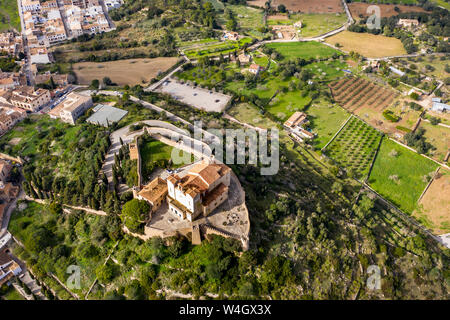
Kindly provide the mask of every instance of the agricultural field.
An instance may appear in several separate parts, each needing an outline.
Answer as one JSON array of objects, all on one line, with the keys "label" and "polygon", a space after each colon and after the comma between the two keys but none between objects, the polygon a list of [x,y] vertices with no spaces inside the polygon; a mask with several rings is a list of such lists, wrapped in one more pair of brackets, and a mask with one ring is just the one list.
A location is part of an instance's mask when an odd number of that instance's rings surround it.
[{"label": "agricultural field", "polygon": [[450,213],[448,209],[450,208],[450,197],[447,196],[450,194],[450,171],[441,168],[441,169],[433,181],[420,201],[418,208],[414,211],[413,216],[428,228],[432,230],[433,233],[438,235],[448,233],[450,232]]},{"label": "agricultural field", "polygon": [[13,28],[19,32],[21,31],[21,27],[20,18],[18,11],[17,2],[16,0],[2,0],[0,3],[0,32]]},{"label": "agricultural field", "polygon": [[344,74],[343,70],[348,69],[348,65],[344,62],[339,60],[333,60],[329,59],[331,60],[311,63],[304,67],[307,70],[311,71],[314,75],[314,80],[323,81],[329,81],[339,77],[343,76]]},{"label": "agricultural field", "polygon": [[263,115],[259,109],[247,103],[241,103],[235,105],[227,111],[228,114],[243,123],[247,123],[252,125],[258,127],[265,129],[269,129],[277,125],[272,121]]},{"label": "agricultural field", "polygon": [[[364,106],[358,109],[355,113],[357,115],[365,121],[376,128],[398,139],[401,139],[403,135],[411,130],[419,119],[421,112],[411,109],[409,105],[400,101],[396,101],[396,102],[383,110],[379,109],[375,106]],[[383,114],[384,110],[395,117],[386,118]]]},{"label": "agricultural field", "polygon": [[322,101],[314,102],[314,103],[304,111],[307,113],[309,122],[309,128],[318,135],[313,139],[313,144],[316,150],[323,148],[345,122],[349,118],[349,113],[342,108]]},{"label": "agricultural field", "polygon": [[266,110],[276,117],[278,119],[283,122],[289,118],[293,113],[297,111],[301,111],[311,102],[311,98],[308,96],[303,97],[300,91],[289,91],[287,92],[279,92],[270,102],[266,107]]},{"label": "agricultural field", "polygon": [[[272,0],[271,5],[272,7],[277,8],[281,4],[286,5],[287,10],[296,12],[311,13],[336,13],[344,11],[341,0],[322,0],[318,1],[304,0]],[[253,2],[249,1],[249,5]]]},{"label": "agricultural field", "polygon": [[345,126],[327,147],[324,151],[326,155],[337,162],[341,166],[347,169],[351,169],[355,173],[357,177],[363,180],[367,177],[372,163],[380,143],[382,136],[377,130],[355,117],[351,117]]},{"label": "agricultural field", "polygon": [[417,202],[428,182],[429,176],[437,169],[438,165],[432,161],[408,149],[389,139],[384,138],[374,163],[368,182],[370,186],[384,197],[396,205],[403,211],[411,214],[417,207]]},{"label": "agricultural field", "polygon": [[357,112],[360,107],[371,107],[381,112],[392,103],[398,94],[390,89],[385,88],[365,79],[356,77],[347,77],[334,82],[329,85],[334,99],[344,108],[351,112]]},{"label": "agricultural field", "polygon": [[[370,4],[375,4],[377,5],[382,4],[403,5],[409,5],[407,6],[417,5],[421,3],[417,0],[365,0],[362,2],[366,2]],[[450,4],[445,0],[433,0],[429,1],[432,2],[447,9],[450,9]],[[358,1],[352,1],[355,2],[360,2]]]},{"label": "agricultural field", "polygon": [[300,58],[307,60],[312,59],[322,59],[331,57],[337,55],[341,54],[339,51],[317,42],[287,42],[283,43],[272,43],[266,44],[266,46],[275,50],[282,55],[282,60],[289,60],[293,59]]},{"label": "agricultural field", "polygon": [[252,38],[247,37],[234,41],[229,40],[227,41],[218,41],[204,44],[200,46],[197,46],[193,48],[185,49],[184,52],[186,56],[192,59],[197,59],[201,57],[212,56],[216,56],[221,54],[225,55],[235,51],[235,50],[239,50],[245,46],[243,45],[250,45],[252,42]]},{"label": "agricultural field", "polygon": [[445,80],[446,78],[450,77],[450,73],[446,71],[446,65],[450,65],[450,56],[442,56],[414,57],[403,59],[399,59],[398,64],[406,68],[413,69],[417,72],[430,76],[434,77],[441,80]]},{"label": "agricultural field", "polygon": [[434,159],[442,162],[450,148],[450,128],[438,125],[433,125],[426,121],[421,121],[419,128],[425,129],[425,133],[424,136],[427,142],[428,142],[436,148],[435,150],[430,150],[429,152],[431,157]]},{"label": "agricultural field", "polygon": [[[377,4],[375,5],[379,6],[381,13],[381,17],[389,17],[398,15],[399,13],[416,12],[427,12],[423,8],[416,6],[397,5],[389,4]],[[358,19],[361,16],[367,17],[373,14],[371,13],[367,13],[367,8],[372,5],[368,3],[359,3],[353,2],[348,4],[351,13],[354,19]],[[398,13],[395,8],[401,9]]]},{"label": "agricultural field", "polygon": [[375,35],[367,33],[358,33],[347,31],[342,32],[330,37],[325,40],[328,44],[334,45],[339,44],[341,49],[347,52],[356,52],[365,57],[372,58],[377,58],[402,55],[406,54],[406,51],[403,46],[402,42],[398,39],[381,35]]},{"label": "agricultural field", "polygon": [[126,85],[134,85],[147,83],[159,73],[167,70],[173,66],[179,59],[175,57],[159,57],[157,58],[120,60],[105,62],[81,62],[73,65],[73,69],[77,76],[78,83],[83,84],[90,84],[92,80],[96,79],[100,81],[105,77],[109,77],[113,82],[121,86]]}]

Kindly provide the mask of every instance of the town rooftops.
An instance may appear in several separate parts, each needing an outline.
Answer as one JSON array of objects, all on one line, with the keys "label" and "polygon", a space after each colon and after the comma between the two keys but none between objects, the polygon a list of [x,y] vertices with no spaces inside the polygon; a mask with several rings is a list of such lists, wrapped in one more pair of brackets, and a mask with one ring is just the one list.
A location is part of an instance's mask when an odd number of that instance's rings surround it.
[{"label": "town rooftops", "polygon": [[144,185],[143,189],[137,194],[148,201],[152,203],[155,203],[166,195],[168,191],[167,182],[159,177],[157,177],[148,184],[145,187]]}]

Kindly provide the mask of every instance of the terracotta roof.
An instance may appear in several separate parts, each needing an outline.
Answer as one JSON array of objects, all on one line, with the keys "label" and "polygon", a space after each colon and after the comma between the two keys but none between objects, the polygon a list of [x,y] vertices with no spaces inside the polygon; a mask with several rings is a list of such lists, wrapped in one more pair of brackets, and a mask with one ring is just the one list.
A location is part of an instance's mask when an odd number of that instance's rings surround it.
[{"label": "terracotta roof", "polygon": [[304,113],[298,111],[291,115],[291,116],[284,124],[284,125],[289,127],[293,127],[297,126],[301,124],[307,119],[307,115]]},{"label": "terracotta roof", "polygon": [[158,200],[167,195],[168,189],[166,181],[165,181],[159,177],[158,177],[153,180],[141,190],[141,191],[137,194],[153,204],[157,202]]},{"label": "terracotta roof", "polygon": [[206,206],[207,206],[221,196],[223,193],[228,192],[228,187],[221,183],[218,186],[211,191],[207,193],[203,199],[203,205]]}]

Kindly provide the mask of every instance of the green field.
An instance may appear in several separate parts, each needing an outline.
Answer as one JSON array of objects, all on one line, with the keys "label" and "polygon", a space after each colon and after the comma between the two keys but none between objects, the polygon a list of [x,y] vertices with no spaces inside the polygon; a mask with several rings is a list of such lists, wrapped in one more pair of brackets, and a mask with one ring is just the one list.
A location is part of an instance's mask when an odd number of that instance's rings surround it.
[{"label": "green field", "polygon": [[337,60],[332,60],[330,61],[322,61],[313,63],[306,66],[305,67],[306,70],[310,70],[315,75],[315,79],[320,80],[326,80],[326,81],[335,79],[335,78],[343,76],[344,74],[343,70],[348,68],[347,64],[341,61]]},{"label": "green field", "polygon": [[316,42],[310,41],[312,42],[296,42],[276,43],[272,43],[266,44],[266,46],[275,50],[282,55],[283,59],[281,60],[289,60],[293,59],[300,58],[307,60],[312,59],[322,59],[331,57],[334,55],[340,55],[340,52],[323,44]]},{"label": "green field", "polygon": [[17,0],[2,0],[0,3],[0,32],[6,30],[13,28],[17,30],[17,31],[21,31],[21,27],[17,4]]},{"label": "green field", "polygon": [[381,134],[377,130],[355,117],[352,117],[341,131],[327,147],[325,153],[334,160],[341,166],[352,170],[358,177],[365,178],[369,172],[370,166],[375,156],[381,138]]},{"label": "green field", "polygon": [[301,95],[301,91],[289,91],[285,93],[283,92],[278,93],[265,109],[272,114],[277,118],[282,121],[287,120],[294,112],[303,110],[311,101],[311,98],[308,96],[304,97]]},{"label": "green field", "polygon": [[370,186],[405,212],[412,213],[416,207],[417,201],[427,184],[427,180],[424,180],[424,176],[435,171],[438,165],[418,154],[388,139],[384,139],[378,153],[371,173],[368,181]]},{"label": "green field", "polygon": [[316,149],[319,150],[325,146],[339,129],[343,124],[349,116],[349,113],[342,108],[337,106],[333,106],[328,103],[322,102],[318,102],[309,107],[305,112],[308,114],[308,118],[310,122],[310,127],[317,135],[313,142]]}]

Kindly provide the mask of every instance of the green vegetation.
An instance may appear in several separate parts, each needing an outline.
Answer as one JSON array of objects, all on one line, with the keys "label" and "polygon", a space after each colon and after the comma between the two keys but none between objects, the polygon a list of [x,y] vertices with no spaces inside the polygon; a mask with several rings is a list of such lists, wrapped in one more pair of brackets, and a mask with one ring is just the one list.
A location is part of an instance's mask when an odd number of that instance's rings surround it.
[{"label": "green vegetation", "polygon": [[2,0],[0,4],[0,32],[14,28],[19,32],[21,31],[21,26],[20,19],[18,11],[17,2],[16,0]]},{"label": "green vegetation", "polygon": [[90,286],[95,279],[95,271],[98,266],[103,264],[115,241],[121,236],[120,221],[117,216],[98,216],[75,210],[70,213],[52,212],[47,205],[43,205],[33,202],[19,201],[18,208],[12,213],[9,229],[12,234],[24,244],[24,248],[17,246],[12,250],[20,259],[24,260],[36,276],[57,291],[58,298],[67,299],[71,298],[68,292],[60,286],[55,284],[55,280],[51,281],[46,280],[53,278],[49,275],[54,273],[64,284],[70,275],[66,269],[71,265],[78,265],[81,269],[81,289],[72,289],[79,294],[86,294]]},{"label": "green vegetation", "polygon": [[25,299],[12,285],[8,286],[9,285],[5,284],[1,287],[0,288],[0,300],[25,300]]},{"label": "green vegetation", "polygon": [[265,46],[275,50],[282,56],[282,60],[289,60],[293,59],[300,58],[307,60],[312,59],[319,59],[328,58],[333,56],[337,56],[341,54],[340,52],[321,43],[312,41],[313,42],[297,42],[275,43],[270,43]]},{"label": "green vegetation", "polygon": [[143,229],[145,222],[149,217],[150,209],[150,205],[144,200],[132,199],[124,204],[122,209],[122,213],[120,217],[125,226],[132,232],[136,232],[143,233]]},{"label": "green vegetation", "polygon": [[[264,10],[245,6],[246,5],[236,5],[226,4],[226,10],[230,10],[235,18],[237,23],[236,30],[243,34],[247,34],[251,36],[256,38],[261,39],[265,36],[265,29],[263,17]],[[218,23],[223,26],[227,29],[230,30],[227,26],[226,21],[227,21],[225,12],[223,15],[219,15],[218,19]]]},{"label": "green vegetation", "polygon": [[169,166],[169,163],[172,164],[171,160],[173,147],[170,146],[152,138],[149,136],[143,135],[139,140],[139,151],[141,156],[142,162],[142,166],[141,173],[144,181],[146,181],[154,169],[156,167],[165,168]]},{"label": "green vegetation", "polygon": [[188,49],[184,51],[187,57],[193,59],[197,59],[201,57],[210,56],[216,56],[220,54],[225,55],[240,49],[249,45],[252,43],[252,39],[247,37],[238,40],[238,41],[227,40],[225,41],[220,41],[204,44],[199,48],[192,49]]},{"label": "green vegetation", "polygon": [[395,114],[392,110],[386,110],[388,109],[384,110],[382,114],[383,114],[384,118],[391,122],[398,122],[400,119],[400,117],[396,115]]},{"label": "green vegetation", "polygon": [[310,122],[310,127],[313,132],[317,133],[317,136],[314,138],[313,143],[316,150],[319,150],[325,146],[339,129],[343,124],[349,116],[349,113],[344,110],[344,109],[337,106],[334,106],[324,101],[320,101],[315,103],[304,111],[308,114],[308,118]]},{"label": "green vegetation", "polygon": [[378,192],[396,205],[402,210],[410,214],[416,207],[418,199],[429,181],[423,177],[427,176],[438,167],[435,163],[408,149],[388,139],[384,139],[382,143],[369,178],[369,184]]},{"label": "green vegetation", "polygon": [[325,151],[327,155],[336,161],[340,165],[349,169],[351,174],[360,177],[365,178],[369,172],[370,166],[374,158],[381,139],[381,135],[377,130],[355,117],[352,117],[343,129],[327,147]]}]

